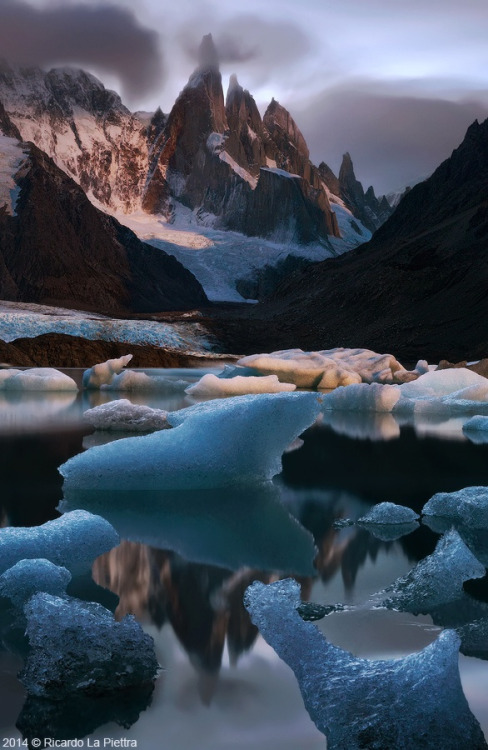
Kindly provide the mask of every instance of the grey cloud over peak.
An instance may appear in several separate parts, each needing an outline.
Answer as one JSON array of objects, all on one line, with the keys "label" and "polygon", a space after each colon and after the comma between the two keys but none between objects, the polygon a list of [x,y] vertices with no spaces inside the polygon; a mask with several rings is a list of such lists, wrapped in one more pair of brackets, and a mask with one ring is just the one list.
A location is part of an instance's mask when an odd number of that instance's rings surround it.
[{"label": "grey cloud over peak", "polygon": [[0,55],[13,63],[43,66],[70,64],[91,67],[117,77],[121,83],[123,94],[129,98],[146,94],[163,82],[163,65],[157,33],[141,26],[131,11],[108,3],[89,5],[78,3],[62,5],[50,5],[41,9],[18,0],[0,0]]},{"label": "grey cloud over peak", "polygon": [[372,184],[378,195],[426,177],[461,143],[468,127],[475,119],[484,120],[488,115],[488,102],[485,98],[456,101],[419,95],[401,93],[396,96],[394,83],[382,86],[378,82],[374,90],[344,86],[315,95],[306,102],[293,106],[289,102],[290,110],[306,139],[314,162],[325,161],[334,171],[338,170],[343,152],[349,151],[353,159],[356,175],[366,187]]}]

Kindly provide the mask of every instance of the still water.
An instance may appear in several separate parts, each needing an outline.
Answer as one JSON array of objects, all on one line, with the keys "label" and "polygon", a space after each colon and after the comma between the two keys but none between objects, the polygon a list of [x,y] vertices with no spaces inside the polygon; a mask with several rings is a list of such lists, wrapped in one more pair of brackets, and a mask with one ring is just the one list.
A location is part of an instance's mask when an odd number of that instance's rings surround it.
[{"label": "still water", "polygon": [[[344,610],[327,616],[316,624],[331,642],[360,656],[378,659],[397,658],[419,650],[435,639],[441,629],[430,617],[373,608],[372,597],[434,550],[438,536],[425,525],[393,542],[378,538],[356,526],[337,528],[333,523],[344,518],[358,518],[375,503],[389,501],[409,506],[418,511],[435,492],[488,484],[488,446],[472,444],[462,437],[462,420],[399,423],[390,415],[330,415],[303,435],[303,443],[284,455],[283,472],[269,488],[260,492],[186,492],[174,496],[157,492],[76,493],[64,498],[57,466],[99,440],[80,421],[83,410],[117,396],[104,393],[3,397],[0,403],[0,466],[2,526],[33,526],[59,516],[58,505],[64,512],[80,507],[104,516],[114,525],[123,540],[120,546],[94,561],[93,580],[75,580],[70,594],[102,602],[120,617],[132,612],[155,640],[157,657],[163,668],[152,695],[131,695],[114,703],[74,701],[72,705],[24,707],[25,693],[16,676],[22,661],[5,649],[0,652],[0,737],[20,738],[27,721],[38,721],[40,735],[75,737],[136,739],[141,750],[314,750],[327,744],[306,714],[294,676],[261,638],[242,605],[243,592],[254,579],[269,582],[291,574],[300,582],[303,599],[325,604],[344,603]],[[488,664],[482,658],[459,656],[463,687],[471,708],[488,737]],[[184,386],[202,376],[200,371],[164,371],[168,386],[156,395],[129,396],[133,401],[171,410],[192,404],[184,395]],[[488,602],[488,584],[484,578],[469,592],[481,602]]]}]

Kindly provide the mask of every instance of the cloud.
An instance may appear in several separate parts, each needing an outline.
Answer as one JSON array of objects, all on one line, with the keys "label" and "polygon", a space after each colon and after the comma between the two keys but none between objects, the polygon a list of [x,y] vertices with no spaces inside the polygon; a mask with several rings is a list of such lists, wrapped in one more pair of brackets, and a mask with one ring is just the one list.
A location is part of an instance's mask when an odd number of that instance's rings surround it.
[{"label": "cloud", "polygon": [[0,48],[2,57],[11,62],[23,64],[44,66],[66,64],[94,67],[119,78],[124,94],[130,98],[148,93],[163,80],[163,67],[158,35],[154,32],[141,26],[131,11],[111,4],[104,4],[93,6],[78,3],[37,8],[19,0],[0,0]]},{"label": "cloud", "polygon": [[316,49],[316,40],[300,26],[289,20],[268,20],[257,14],[245,13],[222,19],[213,14],[195,17],[181,28],[178,37],[186,56],[196,64],[198,57],[198,49],[202,34],[211,32],[219,55],[220,62],[223,66],[233,64],[237,66],[239,73],[244,73],[246,77],[245,86],[280,79],[289,75],[296,64],[313,54]]},{"label": "cloud", "polygon": [[377,193],[387,192],[428,176],[463,140],[467,127],[476,119],[482,120],[488,117],[488,105],[486,100],[478,99],[453,101],[446,98],[423,95],[397,95],[393,84],[368,91],[367,87],[347,86],[316,95],[298,109],[290,105],[291,111],[306,139],[314,162],[326,161],[337,172],[343,152],[349,151],[353,159],[356,175],[366,187],[372,183]]}]

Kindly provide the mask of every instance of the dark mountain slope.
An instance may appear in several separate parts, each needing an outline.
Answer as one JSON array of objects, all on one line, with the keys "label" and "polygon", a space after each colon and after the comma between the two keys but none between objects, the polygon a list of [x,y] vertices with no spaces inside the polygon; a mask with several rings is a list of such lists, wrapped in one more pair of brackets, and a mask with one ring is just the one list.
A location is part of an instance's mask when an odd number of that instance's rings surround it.
[{"label": "dark mountain slope", "polygon": [[267,350],[294,346],[317,349],[339,346],[361,346],[383,351],[389,350],[409,361],[423,356],[433,360],[443,357],[454,359],[475,358],[488,355],[488,332],[485,321],[488,315],[488,120],[481,124],[475,122],[468,130],[463,142],[429,179],[413,188],[404,198],[395,212],[369,242],[339,258],[328,260],[290,276],[279,287],[272,299],[249,312],[240,334],[237,322],[231,322],[223,334],[227,344],[233,337],[235,350]]},{"label": "dark mountain slope", "polygon": [[118,313],[187,309],[206,302],[206,297],[199,283],[175,258],[138,240],[132,232],[93,206],[79,186],[55,165],[51,158],[31,144],[23,144],[25,158],[15,177],[20,193],[12,216],[5,207],[0,209],[0,296],[7,299]]}]

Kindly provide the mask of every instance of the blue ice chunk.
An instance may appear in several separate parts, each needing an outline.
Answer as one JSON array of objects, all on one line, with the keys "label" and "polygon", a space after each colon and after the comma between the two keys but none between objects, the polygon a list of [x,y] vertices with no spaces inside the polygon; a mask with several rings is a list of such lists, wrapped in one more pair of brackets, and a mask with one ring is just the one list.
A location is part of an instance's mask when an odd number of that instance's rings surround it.
[{"label": "blue ice chunk", "polygon": [[150,683],[155,677],[159,667],[154,651],[154,643],[151,637],[143,632],[133,616],[128,615],[120,622],[115,621],[112,613],[99,604],[75,599],[58,597],[45,593],[36,593],[23,608],[27,619],[27,633],[30,649],[23,669],[19,676],[29,694],[36,696],[48,696],[61,701],[64,696],[76,693],[91,695],[105,695],[119,690]]},{"label": "blue ice chunk", "polygon": [[459,636],[452,630],[443,631],[437,640],[418,653],[396,660],[375,661],[359,658],[329,643],[314,624],[303,620],[296,609],[300,604],[300,586],[294,581],[289,579],[269,585],[255,582],[246,590],[245,603],[252,620],[266,640],[292,669],[298,681],[306,708],[318,729],[326,735],[328,750],[359,750],[363,748],[382,750],[417,748],[424,750],[477,750],[487,747],[480,726],[470,710],[462,689],[458,667]]},{"label": "blue ice chunk", "polygon": [[118,534],[105,519],[82,510],[77,510],[37,527],[11,527],[0,529],[0,574],[24,559],[44,558],[57,565],[66,567],[71,573],[81,573],[89,570],[95,558],[119,544]]},{"label": "blue ice chunk", "polygon": [[58,596],[66,594],[66,588],[71,579],[71,573],[64,567],[60,567],[45,559],[25,559],[20,561],[0,575],[0,595],[9,599],[17,607],[23,606],[31,596],[38,592],[46,592]]},{"label": "blue ice chunk", "polygon": [[282,471],[281,456],[290,443],[315,421],[320,409],[318,395],[313,393],[280,393],[242,396],[200,404],[168,417],[168,422],[176,427],[146,436],[126,438],[110,444],[95,447],[71,459],[60,467],[59,471],[65,479],[65,489],[109,489],[118,487],[122,484],[125,489],[148,489],[185,490],[199,488],[228,487],[266,481]]},{"label": "blue ice chunk", "polygon": [[358,519],[357,523],[364,524],[379,524],[383,525],[392,524],[404,524],[416,521],[420,517],[411,508],[399,505],[389,502],[383,502],[373,506],[367,514]]},{"label": "blue ice chunk", "polygon": [[475,528],[488,528],[488,487],[482,486],[464,488],[452,493],[437,493],[426,503],[422,511],[425,516],[447,519],[454,523],[460,523]]},{"label": "blue ice chunk", "polygon": [[465,544],[456,530],[450,529],[439,541],[434,552],[420,562],[404,576],[396,580],[385,592],[388,596],[384,603],[387,607],[418,613],[425,613],[463,597],[463,583],[467,580],[484,577],[485,569]]}]

